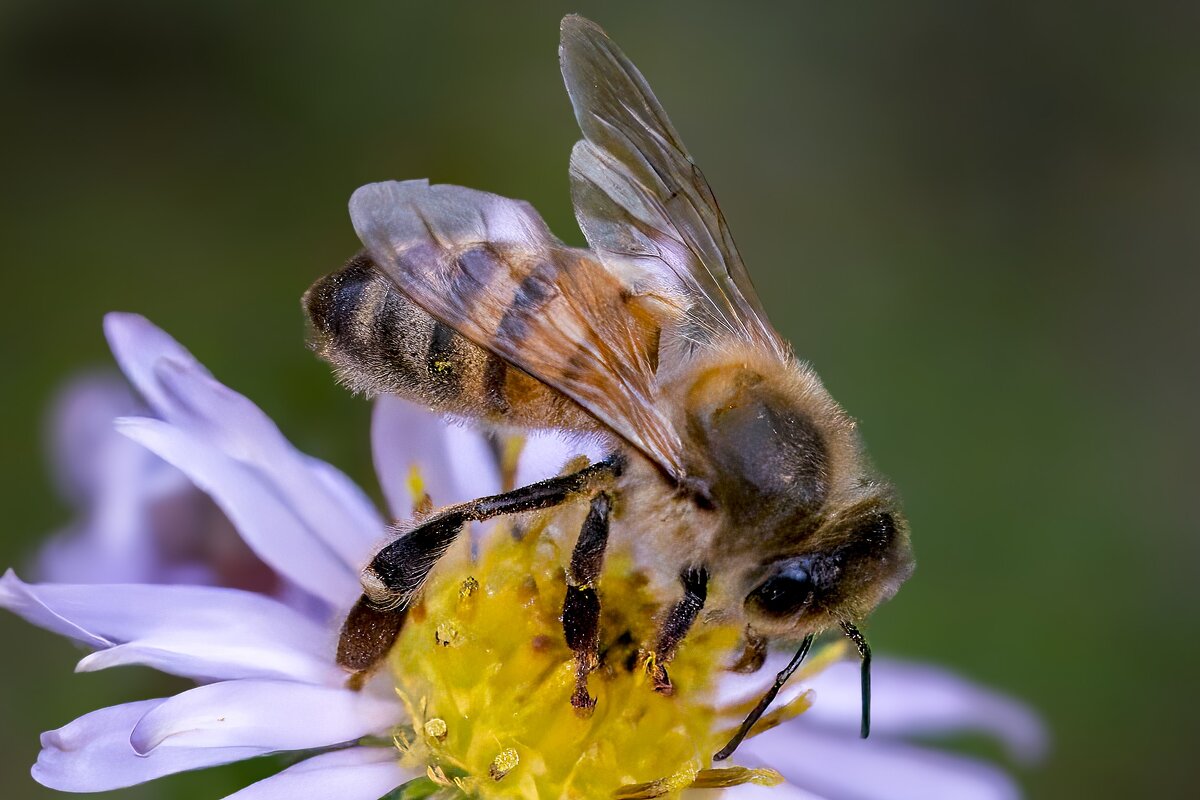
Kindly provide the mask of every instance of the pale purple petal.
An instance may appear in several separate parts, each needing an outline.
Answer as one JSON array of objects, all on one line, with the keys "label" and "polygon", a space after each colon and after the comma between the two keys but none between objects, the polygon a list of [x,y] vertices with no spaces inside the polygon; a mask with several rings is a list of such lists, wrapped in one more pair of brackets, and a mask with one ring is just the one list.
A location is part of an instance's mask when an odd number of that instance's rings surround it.
[{"label": "pale purple petal", "polygon": [[774,729],[744,743],[738,755],[748,763],[759,762],[781,772],[789,782],[826,797],[839,798],[851,797],[857,800],[1017,800],[1021,795],[1014,781],[997,768],[975,760],[894,742],[874,739],[865,740],[790,724]]},{"label": "pale purple petal", "polygon": [[363,509],[348,510],[343,504],[345,494],[334,491],[310,465],[310,459],[292,447],[272,421],[251,401],[219,383],[184,349],[143,318],[126,314],[109,314],[104,323],[115,354],[124,371],[150,404],[156,415],[228,457],[258,472],[280,499],[295,510],[324,544],[357,569],[366,560],[381,534],[378,528],[362,529]]},{"label": "pale purple petal", "polygon": [[317,536],[295,507],[279,496],[277,485],[259,471],[228,457],[205,440],[156,419],[125,419],[118,422],[118,430],[149,449],[184,472],[202,490],[207,492],[233,523],[248,545],[265,563],[303,588],[335,606],[348,605],[360,591],[356,568],[333,552],[322,537]]},{"label": "pale purple petal", "polygon": [[774,786],[764,786],[752,784],[745,784],[721,790],[689,790],[683,795],[688,800],[823,800],[821,796],[787,783]]},{"label": "pale purple petal", "polygon": [[371,432],[373,456],[377,475],[392,514],[397,520],[411,517],[414,501],[408,484],[412,467],[418,467],[426,491],[436,506],[449,505],[496,493],[501,485],[494,458],[484,437],[475,430],[451,423],[428,409],[392,395],[382,395],[375,399]]},{"label": "pale purple petal", "polygon": [[211,375],[193,355],[169,335],[141,315],[129,313],[113,312],[104,317],[104,331],[111,350],[122,371],[150,406],[158,413],[172,404],[170,399],[154,374],[156,366],[161,360],[168,360],[185,365],[206,375]]},{"label": "pale purple petal", "polygon": [[149,712],[138,722],[129,740],[136,752],[145,753],[165,748],[228,747],[255,746],[278,750],[297,750],[327,746],[352,741],[367,735],[386,733],[403,718],[403,709],[398,701],[348,689],[270,680],[235,680],[201,686],[170,698]]},{"label": "pale purple petal", "polygon": [[[131,517],[126,525],[120,527],[101,523],[93,518],[74,525],[53,535],[38,551],[32,570],[37,579],[53,582],[80,583],[106,581],[129,582],[163,582],[152,534],[146,527],[144,520]],[[212,584],[215,579],[213,573],[201,565],[194,565],[196,569],[188,583]]]},{"label": "pale purple petal", "polygon": [[[1004,743],[1014,758],[1027,763],[1038,760],[1047,750],[1047,735],[1043,725],[1035,713],[1019,702],[937,667],[888,659],[877,659],[873,665],[872,726],[874,734],[902,736],[943,735],[967,731],[988,733]],[[852,734],[858,728],[860,711],[860,687],[858,664],[842,661],[823,671],[807,683],[816,691],[816,703],[798,721]]]},{"label": "pale purple petal", "polygon": [[50,416],[48,436],[52,472],[63,496],[78,506],[84,506],[95,498],[105,475],[111,469],[106,460],[106,451],[113,443],[124,444],[112,431],[112,421],[117,417],[136,413],[139,405],[128,385],[116,374],[103,372],[79,375],[61,389],[54,400]]},{"label": "pale purple petal", "polygon": [[[761,668],[750,674],[726,673],[722,675],[717,685],[716,700],[717,707],[739,705],[757,699],[769,688],[776,675],[790,661],[792,653],[771,653]],[[782,689],[771,707],[779,707],[790,702],[808,689],[809,682],[793,677]],[[733,723],[741,722],[740,718]]]},{"label": "pale purple petal", "polygon": [[592,436],[583,436],[555,431],[534,431],[527,435],[518,464],[516,486],[523,486],[561,474],[563,468],[570,459],[580,455],[586,456],[591,463],[602,460],[611,450],[602,439]]},{"label": "pale purple petal", "polygon": [[77,669],[89,671],[122,664],[144,664],[172,674],[206,680],[239,677],[279,677],[334,685],[344,677],[330,661],[328,635],[323,627],[273,599],[254,593],[225,588],[193,586],[24,584],[10,570],[0,580],[0,606],[38,625],[100,651],[84,658]]},{"label": "pale purple petal", "polygon": [[0,580],[0,607],[16,614],[34,625],[71,639],[93,648],[112,647],[113,641],[88,629],[86,622],[82,625],[47,605],[38,595],[39,587],[26,584],[19,579],[10,568]]},{"label": "pale purple petal", "polygon": [[258,746],[202,749],[161,748],[146,756],[137,755],[129,743],[130,732],[143,716],[163,703],[161,698],[105,708],[88,714],[57,730],[44,733],[41,738],[42,750],[31,772],[34,779],[48,788],[70,792],[95,792],[127,787],[174,773],[238,761],[264,754],[270,751]]},{"label": "pale purple petal", "polygon": [[452,499],[447,504],[434,497],[435,505],[444,505],[473,499],[498,493],[502,490],[500,475],[495,455],[485,436],[469,425],[452,422],[445,425],[444,434],[453,477]]},{"label": "pale purple petal", "polygon": [[148,582],[159,578],[160,555],[155,531],[150,528],[149,508],[174,492],[186,491],[187,480],[175,469],[113,430],[113,416],[103,422],[103,436],[92,437],[79,430],[75,433],[85,441],[75,444],[91,447],[91,474],[88,493],[80,521],[51,540],[38,560],[38,576],[45,579],[74,582],[115,581]]},{"label": "pale purple petal", "polygon": [[[353,530],[363,532],[363,535],[356,537],[366,548],[361,554],[362,564],[370,556],[378,542],[386,533],[387,523],[366,493],[341,470],[328,463],[315,458],[304,456],[309,469],[313,472],[349,518],[353,519]],[[373,532],[369,537],[366,532]]]},{"label": "pale purple petal", "polygon": [[354,747],[314,756],[228,796],[226,800],[345,800],[377,800],[404,783],[425,774],[411,770],[406,770],[399,765],[397,750],[385,747]]}]

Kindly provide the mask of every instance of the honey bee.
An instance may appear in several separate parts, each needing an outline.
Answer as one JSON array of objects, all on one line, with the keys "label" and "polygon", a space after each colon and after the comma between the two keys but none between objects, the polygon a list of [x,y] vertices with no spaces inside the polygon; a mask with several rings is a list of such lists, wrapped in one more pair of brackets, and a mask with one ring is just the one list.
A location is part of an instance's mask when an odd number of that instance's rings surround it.
[{"label": "honey bee", "polygon": [[855,624],[898,589],[913,569],[908,532],[893,490],[868,464],[853,422],[769,323],[711,190],[642,75],[597,24],[569,15],[561,26],[560,67],[583,136],[570,155],[574,212],[591,249],[569,247],[556,238],[529,204],[480,191],[418,180],[369,184],[354,192],[350,216],[364,249],[337,272],[318,281],[304,296],[316,350],[355,392],[400,394],[446,414],[501,428],[552,429],[593,435],[606,443],[610,455],[573,473],[427,514],[401,526],[362,572],[364,594],[346,618],[338,649],[339,663],[360,676],[387,653],[431,569],[470,522],[574,503],[589,504],[568,568],[562,628],[578,669],[572,704],[583,714],[593,707],[587,677],[599,665],[600,571],[610,538],[633,550],[665,600],[656,638],[642,652],[656,691],[672,692],[667,666],[699,616],[745,627],[745,651],[733,668],[750,672],[762,665],[770,639],[800,640],[800,649],[718,759],[729,756],[824,630],[839,627],[856,643],[863,662],[863,736],[869,729],[869,648]]}]

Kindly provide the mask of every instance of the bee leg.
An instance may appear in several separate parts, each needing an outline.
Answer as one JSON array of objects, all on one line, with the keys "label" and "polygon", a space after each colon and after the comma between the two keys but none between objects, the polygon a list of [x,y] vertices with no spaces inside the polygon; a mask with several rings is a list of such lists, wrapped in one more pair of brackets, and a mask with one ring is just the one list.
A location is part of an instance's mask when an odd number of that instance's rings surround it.
[{"label": "bee leg", "polygon": [[571,700],[572,706],[582,715],[590,714],[597,701],[587,693],[587,677],[599,664],[599,632],[600,604],[595,585],[600,576],[608,540],[611,497],[604,491],[594,497],[573,551],[568,574],[568,584],[563,607],[562,623],[567,645],[573,651],[576,663],[576,688]]},{"label": "bee leg", "polygon": [[585,492],[607,484],[620,473],[624,465],[623,457],[616,455],[571,474],[549,479],[497,495],[482,498],[441,510],[381,549],[361,574],[364,592],[343,624],[337,652],[338,663],[353,673],[349,684],[353,687],[361,685],[365,675],[386,656],[400,633],[408,607],[420,590],[433,567],[468,523],[504,515],[555,507]]},{"label": "bee leg", "polygon": [[336,654],[338,664],[352,673],[347,685],[354,690],[361,689],[370,671],[390,650],[401,630],[407,616],[407,607],[387,610],[379,608],[373,604],[368,596],[363,594],[352,608],[343,624]]},{"label": "bee leg", "polygon": [[667,695],[673,694],[674,689],[666,669],[666,664],[672,660],[678,647],[694,623],[706,600],[709,575],[705,566],[687,568],[679,577],[685,594],[668,612],[659,630],[654,648],[644,660],[655,691]]}]

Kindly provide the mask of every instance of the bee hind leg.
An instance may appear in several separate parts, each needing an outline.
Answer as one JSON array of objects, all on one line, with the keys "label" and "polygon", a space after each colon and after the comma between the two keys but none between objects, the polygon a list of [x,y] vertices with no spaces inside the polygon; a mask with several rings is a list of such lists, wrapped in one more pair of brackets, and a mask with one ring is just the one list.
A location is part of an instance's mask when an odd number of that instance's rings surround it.
[{"label": "bee hind leg", "polygon": [[432,569],[469,523],[504,515],[551,508],[611,482],[620,472],[624,462],[619,455],[586,467],[576,472],[542,481],[507,492],[446,508],[429,517],[381,549],[362,573],[363,594],[348,615],[343,625],[337,650],[337,663],[352,673],[349,685],[357,688],[364,683],[366,675],[383,660],[400,634],[410,603],[419,593]]},{"label": "bee hind leg", "polygon": [[392,609],[381,609],[375,605],[365,593],[353,606],[343,624],[337,648],[337,663],[352,673],[347,685],[354,690],[360,689],[373,668],[387,654],[398,637],[407,616],[407,607]]},{"label": "bee hind leg", "polygon": [[672,660],[679,646],[693,625],[707,598],[708,570],[703,566],[693,566],[684,570],[679,576],[684,592],[683,596],[671,607],[660,626],[653,650],[644,655],[644,663],[655,691],[667,695],[673,694],[674,688],[666,669],[666,664]]},{"label": "bee hind leg", "polygon": [[602,492],[594,496],[573,551],[568,574],[568,584],[563,607],[562,621],[565,639],[576,660],[576,687],[571,700],[572,706],[582,715],[590,714],[596,702],[587,689],[588,675],[599,666],[599,635],[600,603],[595,586],[599,578],[608,541],[611,498],[608,493]]}]

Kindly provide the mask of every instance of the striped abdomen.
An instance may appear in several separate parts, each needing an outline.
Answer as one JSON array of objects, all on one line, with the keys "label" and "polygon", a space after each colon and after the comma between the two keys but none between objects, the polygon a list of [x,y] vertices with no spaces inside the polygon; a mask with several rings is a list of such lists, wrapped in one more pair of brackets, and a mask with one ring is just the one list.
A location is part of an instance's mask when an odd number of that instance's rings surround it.
[{"label": "striped abdomen", "polygon": [[433,318],[397,289],[376,268],[365,251],[352,258],[342,269],[317,281],[304,296],[303,302],[313,327],[313,350],[332,364],[340,381],[353,391],[370,395],[390,393],[430,406],[436,410],[495,423],[534,428],[594,429],[598,424],[574,402]]}]

